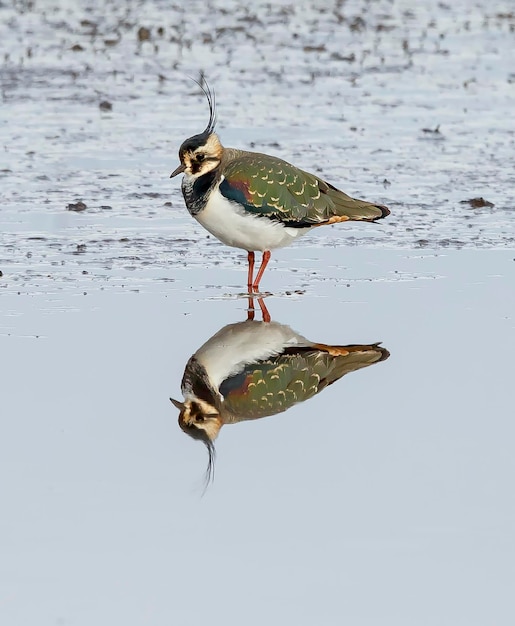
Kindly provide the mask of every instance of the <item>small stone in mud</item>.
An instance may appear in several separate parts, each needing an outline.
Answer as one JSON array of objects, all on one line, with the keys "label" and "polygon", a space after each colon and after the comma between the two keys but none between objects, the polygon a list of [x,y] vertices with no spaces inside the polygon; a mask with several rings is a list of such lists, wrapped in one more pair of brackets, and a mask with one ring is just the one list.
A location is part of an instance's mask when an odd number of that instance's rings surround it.
[{"label": "small stone in mud", "polygon": [[108,205],[101,205],[100,208],[102,210],[112,210],[112,207]]},{"label": "small stone in mud", "polygon": [[139,28],[137,35],[140,42],[150,40],[151,36],[151,34],[150,29],[147,28],[143,26]]},{"label": "small stone in mud", "polygon": [[0,277],[3,277],[3,273],[0,269]]},{"label": "small stone in mud", "polygon": [[172,205],[173,207],[172,202],[168,201],[164,203],[163,206],[170,207],[172,207]]},{"label": "small stone in mud", "polygon": [[86,244],[77,244],[75,253],[78,254],[80,254],[86,252]]},{"label": "small stone in mud", "polygon": [[111,111],[113,107],[112,103],[106,100],[105,100],[101,102],[100,102],[99,106],[100,110],[105,111]]},{"label": "small stone in mud", "polygon": [[469,204],[471,207],[476,208],[488,207],[492,207],[496,206],[492,203],[486,200],[482,197],[477,197],[471,199],[460,201],[460,203],[465,204]]},{"label": "small stone in mud", "polygon": [[72,51],[77,52],[83,51],[84,49],[80,44],[76,44],[71,47],[71,49]]},{"label": "small stone in mud", "polygon": [[67,210],[79,212],[83,211],[87,209],[87,205],[83,202],[81,201],[76,202],[78,203],[71,203],[67,205]]},{"label": "small stone in mud", "polygon": [[356,58],[355,54],[353,52],[349,55],[343,55],[338,52],[334,52],[331,54],[331,58],[338,61],[353,62],[355,62]]},{"label": "small stone in mud", "polygon": [[359,32],[365,29],[366,28],[366,24],[365,20],[361,17],[360,16],[356,16],[353,21],[349,24],[349,27],[351,31]]},{"label": "small stone in mud", "polygon": [[426,128],[422,128],[422,132],[426,133],[427,134],[441,134],[440,129],[440,125],[437,125],[434,129]]}]

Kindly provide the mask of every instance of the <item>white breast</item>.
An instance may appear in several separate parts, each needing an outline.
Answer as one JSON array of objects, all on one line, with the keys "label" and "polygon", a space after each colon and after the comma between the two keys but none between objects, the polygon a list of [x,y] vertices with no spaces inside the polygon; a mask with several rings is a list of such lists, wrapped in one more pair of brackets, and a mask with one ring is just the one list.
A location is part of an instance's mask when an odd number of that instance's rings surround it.
[{"label": "white breast", "polygon": [[264,323],[266,322],[249,321],[226,325],[196,351],[195,356],[207,371],[211,384],[216,388],[228,377],[241,371],[245,365],[259,361],[281,353],[286,347],[311,345],[307,340],[287,326],[274,322]]},{"label": "white breast", "polygon": [[263,251],[286,246],[293,242],[296,238],[307,232],[310,228],[296,228],[286,227],[279,222],[275,222],[267,218],[255,216],[243,210],[238,204],[227,199],[216,188],[211,194],[208,202],[203,210],[194,216],[207,230],[226,245],[244,249],[248,251]]}]

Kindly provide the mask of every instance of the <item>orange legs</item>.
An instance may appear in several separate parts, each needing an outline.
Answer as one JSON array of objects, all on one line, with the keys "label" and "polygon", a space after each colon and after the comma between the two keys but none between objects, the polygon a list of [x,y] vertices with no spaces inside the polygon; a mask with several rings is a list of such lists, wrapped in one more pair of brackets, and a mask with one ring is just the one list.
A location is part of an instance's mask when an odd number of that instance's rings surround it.
[{"label": "orange legs", "polygon": [[255,254],[253,251],[249,251],[248,254],[248,280],[247,284],[249,293],[252,293],[253,283],[253,274],[254,268]]},{"label": "orange legs", "polygon": [[256,276],[255,280],[253,280],[254,263],[255,259],[255,254],[252,250],[248,252],[248,265],[249,265],[247,286],[248,286],[249,293],[257,293],[259,289],[259,284],[265,270],[269,261],[272,253],[268,250],[264,250],[262,257],[262,261],[258,272]]},{"label": "orange legs", "polygon": [[[269,323],[271,321],[271,317],[262,297],[258,297],[257,300],[262,313],[263,322]],[[247,320],[254,320],[255,315],[254,300],[252,295],[248,297],[248,303]]]},{"label": "orange legs", "polygon": [[259,288],[259,284],[263,274],[269,261],[272,253],[268,250],[264,250],[262,257],[262,262],[255,280],[252,286],[254,291],[258,292]]},{"label": "orange legs", "polygon": [[[255,260],[255,254],[252,250],[248,252],[248,279],[247,284],[249,296],[248,299],[248,320],[254,320],[255,312],[253,294],[258,292],[259,288],[259,283],[272,254],[267,250],[263,252],[261,265],[254,281],[253,276]],[[257,300],[262,314],[263,322],[271,322],[271,317],[265,304],[262,298],[258,296]]]}]

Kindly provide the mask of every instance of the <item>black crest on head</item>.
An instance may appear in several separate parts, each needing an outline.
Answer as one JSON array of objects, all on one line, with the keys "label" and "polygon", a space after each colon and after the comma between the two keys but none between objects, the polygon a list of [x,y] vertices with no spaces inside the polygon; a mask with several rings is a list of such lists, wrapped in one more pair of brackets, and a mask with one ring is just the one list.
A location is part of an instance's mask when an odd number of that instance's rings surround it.
[{"label": "black crest on head", "polygon": [[202,73],[199,81],[198,79],[191,78],[200,88],[206,97],[208,102],[210,115],[208,123],[205,129],[202,133],[193,136],[184,141],[180,150],[181,152],[188,151],[193,151],[205,144],[210,134],[214,132],[216,124],[216,100],[214,91],[210,88]]},{"label": "black crest on head", "polygon": [[[216,454],[214,443],[210,439],[206,431],[190,423],[187,423],[182,419],[183,415],[182,409],[178,421],[181,430],[192,438],[200,441],[205,445],[208,452],[208,464],[204,477],[203,496],[210,485],[214,480]],[[174,400],[170,398],[171,402],[176,406],[178,405]]]},{"label": "black crest on head", "polygon": [[206,431],[195,426],[182,422],[179,417],[179,425],[183,432],[190,436],[193,439],[201,441],[205,446],[208,452],[208,463],[204,478],[204,488],[203,492],[205,492],[210,484],[214,481],[215,463],[216,455],[214,443],[209,438]]},{"label": "black crest on head", "polygon": [[214,130],[216,125],[216,100],[215,93],[213,89],[211,89],[204,76],[202,72],[199,80],[191,78],[200,88],[206,97],[208,102],[210,115],[208,123],[205,130],[203,131],[202,135],[208,135],[215,131]]}]

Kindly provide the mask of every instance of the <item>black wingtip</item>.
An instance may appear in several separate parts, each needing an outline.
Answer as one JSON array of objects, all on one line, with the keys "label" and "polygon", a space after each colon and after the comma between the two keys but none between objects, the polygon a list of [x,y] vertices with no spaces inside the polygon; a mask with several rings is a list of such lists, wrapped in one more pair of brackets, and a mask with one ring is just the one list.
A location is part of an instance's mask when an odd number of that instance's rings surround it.
[{"label": "black wingtip", "polygon": [[387,349],[380,347],[376,348],[381,352],[381,356],[378,362],[381,362],[386,360],[390,357],[390,353]]},{"label": "black wingtip", "polygon": [[381,211],[381,215],[376,218],[377,219],[382,219],[388,216],[391,212],[386,206],[382,205],[374,205]]},{"label": "black wingtip", "polygon": [[380,220],[386,217],[391,213],[390,211],[386,206],[382,205],[375,205],[374,203],[373,207],[381,211],[381,214],[374,217],[369,218],[365,218],[361,221],[365,221],[369,223],[374,224],[378,222]]}]

